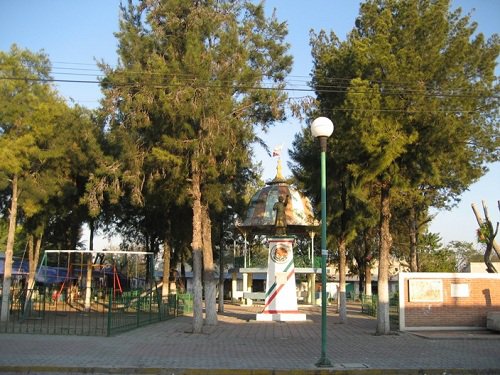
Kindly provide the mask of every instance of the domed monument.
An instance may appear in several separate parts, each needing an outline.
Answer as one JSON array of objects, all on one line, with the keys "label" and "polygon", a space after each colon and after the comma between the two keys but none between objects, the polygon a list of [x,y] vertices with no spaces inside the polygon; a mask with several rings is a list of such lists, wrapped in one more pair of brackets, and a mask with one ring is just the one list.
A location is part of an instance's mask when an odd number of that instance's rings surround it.
[{"label": "domed monument", "polygon": [[309,199],[287,183],[282,174],[282,166],[278,158],[277,175],[272,181],[267,182],[267,186],[261,189],[254,194],[249,204],[246,214],[245,219],[236,226],[244,233],[274,235],[305,235],[312,230],[316,229],[320,226],[314,219],[312,207]]},{"label": "domed monument", "polygon": [[[298,311],[293,250],[295,236],[311,235],[313,239],[315,230],[320,226],[314,219],[312,207],[310,201],[294,188],[287,183],[283,176],[280,159],[278,159],[277,173],[275,178],[271,181],[267,182],[266,186],[255,193],[250,202],[244,220],[237,224],[237,228],[246,236],[252,234],[266,235],[269,247],[264,309],[255,319],[262,321],[301,321],[306,320],[306,315]],[[314,280],[314,271],[311,268],[311,275],[310,279]],[[314,294],[314,281],[310,285]]]}]

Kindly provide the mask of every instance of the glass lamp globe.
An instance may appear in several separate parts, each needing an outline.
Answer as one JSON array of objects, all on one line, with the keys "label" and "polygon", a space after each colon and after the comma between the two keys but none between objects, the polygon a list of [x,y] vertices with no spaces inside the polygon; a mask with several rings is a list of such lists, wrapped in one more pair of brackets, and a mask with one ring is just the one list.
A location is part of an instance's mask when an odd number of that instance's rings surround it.
[{"label": "glass lamp globe", "polygon": [[331,120],[325,117],[318,117],[312,122],[311,126],[311,130],[312,134],[315,138],[320,137],[328,137],[333,133],[334,127],[334,126]]}]

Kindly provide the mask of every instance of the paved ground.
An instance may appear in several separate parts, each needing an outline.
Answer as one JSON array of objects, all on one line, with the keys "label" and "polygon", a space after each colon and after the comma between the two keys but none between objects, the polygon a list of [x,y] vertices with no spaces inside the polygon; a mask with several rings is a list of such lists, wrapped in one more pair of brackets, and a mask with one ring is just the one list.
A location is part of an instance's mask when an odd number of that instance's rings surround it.
[{"label": "paved ground", "polygon": [[462,332],[458,333],[434,332],[414,334],[405,333],[383,336],[375,336],[376,319],[362,315],[354,309],[350,310],[347,324],[340,324],[333,307],[329,307],[327,329],[327,356],[333,364],[332,369],[318,369],[314,364],[321,354],[320,307],[310,307],[301,309],[307,314],[308,322],[255,322],[255,313],[260,311],[260,307],[242,307],[226,304],[225,314],[220,317],[218,326],[206,328],[203,334],[191,335],[191,317],[181,317],[108,338],[102,337],[52,336],[13,334],[0,334],[0,373],[59,374],[63,373],[166,374],[249,374],[256,375],[279,374],[425,374],[500,374],[500,334],[485,332]]}]

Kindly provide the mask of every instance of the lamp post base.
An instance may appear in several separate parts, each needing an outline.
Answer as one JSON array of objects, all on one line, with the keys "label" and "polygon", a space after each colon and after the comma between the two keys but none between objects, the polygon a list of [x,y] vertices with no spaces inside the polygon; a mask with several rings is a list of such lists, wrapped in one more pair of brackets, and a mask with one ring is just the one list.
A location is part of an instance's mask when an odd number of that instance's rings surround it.
[{"label": "lamp post base", "polygon": [[331,362],[328,358],[322,356],[315,364],[316,367],[325,368],[329,367],[333,367],[332,363]]}]

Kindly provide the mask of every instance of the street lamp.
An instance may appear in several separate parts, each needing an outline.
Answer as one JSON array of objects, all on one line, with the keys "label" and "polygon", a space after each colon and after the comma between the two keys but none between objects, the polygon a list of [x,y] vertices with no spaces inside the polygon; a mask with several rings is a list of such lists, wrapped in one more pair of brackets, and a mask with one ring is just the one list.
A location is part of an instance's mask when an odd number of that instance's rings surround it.
[{"label": "street lamp", "polygon": [[321,356],[316,365],[318,367],[331,367],[332,365],[330,361],[326,356],[326,344],[327,339],[326,330],[327,316],[326,271],[326,263],[328,251],[327,249],[326,232],[326,222],[327,218],[326,211],[326,159],[327,139],[333,132],[334,127],[332,121],[325,117],[319,117],[311,123],[311,132],[314,137],[319,139],[321,151],[321,249],[322,283],[321,306],[322,311],[321,328]]}]

